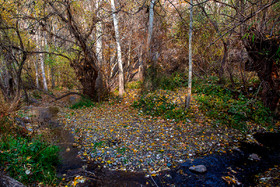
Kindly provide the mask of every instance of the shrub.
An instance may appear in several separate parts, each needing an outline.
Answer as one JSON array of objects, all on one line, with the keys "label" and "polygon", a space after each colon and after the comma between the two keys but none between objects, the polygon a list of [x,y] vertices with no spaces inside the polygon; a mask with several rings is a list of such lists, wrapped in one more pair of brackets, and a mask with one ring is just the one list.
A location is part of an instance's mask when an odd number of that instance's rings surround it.
[{"label": "shrub", "polygon": [[160,89],[167,90],[174,90],[179,87],[186,86],[188,81],[188,79],[185,73],[180,73],[176,72],[171,75],[170,74],[164,73],[164,71],[162,68],[157,65],[155,66],[151,66],[146,69],[145,75],[145,79],[143,85],[145,91]]},{"label": "shrub", "polygon": [[187,112],[184,109],[173,103],[169,102],[167,97],[162,95],[162,96],[151,94],[149,94],[145,96],[142,96],[139,100],[134,102],[132,106],[136,108],[140,108],[142,109],[144,114],[152,116],[161,116],[166,119],[173,119],[176,121],[185,121],[187,116]]},{"label": "shrub", "polygon": [[221,86],[213,84],[205,84],[196,88],[197,95],[195,99],[199,101],[201,111],[205,112],[206,115],[216,120],[217,123],[228,125],[241,130],[247,130],[247,122],[249,121],[263,125],[268,125],[266,124],[272,123],[273,119],[269,110],[269,109],[264,107],[260,101],[256,101],[250,100],[241,93],[237,96],[236,95],[237,92],[230,91],[230,90]]},{"label": "shrub", "polygon": [[29,185],[33,184],[34,185],[42,182],[45,184],[54,184],[56,177],[56,167],[59,162],[58,155],[59,149],[57,146],[49,145],[38,138],[28,139],[20,137],[6,136],[1,138],[0,147],[1,152],[0,157],[0,161],[2,169],[6,172],[12,177],[21,182]]},{"label": "shrub", "polygon": [[175,89],[183,86],[187,86],[187,77],[182,73],[175,73],[170,76],[159,76],[157,81],[160,89],[167,90],[175,90]]},{"label": "shrub", "polygon": [[95,105],[95,103],[91,100],[87,98],[83,97],[79,100],[79,101],[71,106],[70,105],[70,109],[77,109],[89,107],[94,107]]},{"label": "shrub", "polygon": [[142,85],[142,82],[140,81],[135,81],[127,83],[127,88],[132,89],[140,89]]}]

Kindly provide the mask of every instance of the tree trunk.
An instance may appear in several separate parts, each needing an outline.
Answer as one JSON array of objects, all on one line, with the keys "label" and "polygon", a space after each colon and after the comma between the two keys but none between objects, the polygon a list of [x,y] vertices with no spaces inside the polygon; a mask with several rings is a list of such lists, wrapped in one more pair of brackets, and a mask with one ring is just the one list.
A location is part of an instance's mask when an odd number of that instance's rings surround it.
[{"label": "tree trunk", "polygon": [[[154,15],[154,6],[156,1],[155,0],[151,0],[150,2],[149,11],[149,20],[148,31],[146,47],[146,58],[145,62],[147,62],[143,65],[144,81],[144,85],[145,89],[149,90],[153,90],[153,91],[157,88],[158,84],[156,83],[157,73],[157,69],[156,65],[157,57],[155,54],[155,52],[152,48],[153,35]],[[148,62],[150,65],[150,67],[148,69],[147,66]]]},{"label": "tree trunk", "polygon": [[70,64],[74,69],[77,76],[82,85],[83,94],[87,96],[96,101],[98,101],[98,96],[97,92],[101,89],[96,89],[96,83],[99,73],[101,73],[97,60],[96,55],[93,51],[89,45],[89,38],[90,34],[85,34],[80,28],[77,21],[74,19],[71,7],[71,1],[65,1],[65,14],[60,12],[55,6],[53,2],[49,2],[49,4],[53,10],[60,18],[66,25],[74,39],[76,40],[77,44],[82,50],[81,56],[76,59],[71,61]]},{"label": "tree trunk", "polygon": [[[96,81],[98,76],[98,72],[92,68],[89,64],[90,64],[90,62],[85,60],[85,59],[79,62],[72,62],[71,65],[74,69],[77,76],[79,80],[82,85],[82,90],[83,94],[89,97],[95,101],[98,101],[98,96],[96,88]],[[82,66],[81,65],[81,64],[86,64]]]},{"label": "tree trunk", "polygon": [[39,58],[39,54],[37,54],[36,57],[36,61],[34,61],[35,73],[36,84],[36,88],[40,88],[39,83],[39,75],[38,68]]},{"label": "tree trunk", "polygon": [[118,25],[118,19],[116,13],[114,0],[111,0],[111,5],[113,17],[113,20],[115,32],[116,41],[117,51],[118,58],[119,74],[119,96],[121,97],[123,96],[125,92],[124,85],[124,75],[122,62],[122,58],[120,42],[119,32]]},{"label": "tree trunk", "polygon": [[[251,30],[250,36],[255,36],[254,40],[249,36],[248,39],[243,39],[243,43],[246,49],[251,60],[246,62],[245,67],[245,71],[255,71],[258,75],[259,78],[262,83],[263,87],[261,95],[264,105],[269,108],[273,111],[276,111],[279,106],[280,98],[280,66],[277,62],[277,51],[279,47],[279,38],[265,38],[257,31]],[[260,53],[260,51],[266,51],[266,53]]]},{"label": "tree trunk", "polygon": [[147,53],[150,57],[151,55],[151,45],[150,47],[151,43],[153,34],[153,26],[154,14],[154,10],[155,0],[151,0],[150,6],[149,9],[149,24],[148,31],[147,46]]},{"label": "tree trunk", "polygon": [[[48,91],[47,82],[45,72],[44,56],[44,55],[42,52],[40,55],[40,65],[42,74],[43,86],[44,90],[47,91]],[[39,29],[39,34],[37,35],[41,36],[41,41],[39,37],[38,36],[38,41],[37,41],[41,51],[45,50],[44,49],[44,35],[42,32],[41,34]]]},{"label": "tree trunk", "polygon": [[192,79],[192,39],[193,23],[193,0],[191,0],[190,3],[190,19],[189,36],[189,71],[188,69],[189,74],[188,81],[188,85],[187,96],[185,106],[186,109],[190,108],[191,99]]},{"label": "tree trunk", "polygon": [[140,46],[139,55],[139,80],[142,81],[144,80],[144,72],[143,57],[143,48],[144,47]]},{"label": "tree trunk", "polygon": [[[96,51],[98,62],[101,68],[102,64],[102,59],[103,61],[102,54],[103,54],[102,51],[102,33],[103,35],[102,29],[102,25],[101,21],[97,21],[99,22],[96,23]],[[98,10],[101,2],[102,1],[96,0],[96,5],[95,3],[97,12],[97,18],[99,18],[99,20],[100,20],[100,11]]]},{"label": "tree trunk", "polygon": [[55,69],[53,65],[50,70],[51,70],[51,77],[52,89],[56,88],[55,87]]}]

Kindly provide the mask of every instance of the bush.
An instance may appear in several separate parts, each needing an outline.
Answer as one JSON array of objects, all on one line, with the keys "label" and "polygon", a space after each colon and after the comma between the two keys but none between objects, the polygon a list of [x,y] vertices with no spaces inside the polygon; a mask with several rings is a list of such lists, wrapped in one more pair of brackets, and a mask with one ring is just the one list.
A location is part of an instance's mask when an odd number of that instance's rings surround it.
[{"label": "bush", "polygon": [[184,109],[173,103],[168,102],[168,98],[165,96],[161,96],[150,94],[149,95],[143,96],[137,101],[134,102],[132,106],[136,108],[138,108],[142,109],[144,114],[152,116],[160,116],[166,119],[173,119],[176,121],[185,121],[187,116],[187,112]]},{"label": "bush", "polygon": [[33,184],[34,185],[42,182],[45,184],[53,184],[56,180],[56,167],[59,162],[58,155],[59,149],[57,146],[49,145],[38,138],[34,138],[29,140],[21,137],[6,136],[1,138],[0,147],[1,152],[0,157],[1,169],[8,173],[12,177],[21,182],[29,185]]},{"label": "bush", "polygon": [[77,109],[90,107],[94,107],[95,105],[95,103],[91,100],[87,98],[83,97],[79,100],[79,101],[71,106],[70,105],[70,109]]},{"label": "bush", "polygon": [[130,89],[140,89],[142,86],[142,82],[140,81],[135,81],[127,83],[127,86],[126,87]]},{"label": "bush", "polygon": [[[248,126],[246,126],[249,121],[263,125],[266,125],[272,123],[273,119],[270,112],[268,108],[265,108],[261,102],[259,101],[250,100],[241,93],[231,91],[228,89],[218,85],[212,84],[205,84],[196,88],[197,95],[195,100],[198,100],[200,104],[200,109],[205,112],[206,115],[216,120],[217,123],[228,125],[241,130],[246,130]],[[236,93],[240,94],[236,96]]]},{"label": "bush", "polygon": [[172,90],[172,91],[176,89],[177,88],[184,87],[182,86],[187,86],[188,79],[187,78],[184,73],[175,73],[169,76],[160,76],[157,78],[157,82],[159,89],[168,90]]},{"label": "bush", "polygon": [[188,79],[185,73],[180,73],[176,72],[171,75],[166,73],[158,66],[150,66],[150,67],[146,69],[145,75],[145,79],[143,85],[146,91],[154,90],[158,89],[169,90],[175,90],[175,89],[180,87],[187,86]]}]

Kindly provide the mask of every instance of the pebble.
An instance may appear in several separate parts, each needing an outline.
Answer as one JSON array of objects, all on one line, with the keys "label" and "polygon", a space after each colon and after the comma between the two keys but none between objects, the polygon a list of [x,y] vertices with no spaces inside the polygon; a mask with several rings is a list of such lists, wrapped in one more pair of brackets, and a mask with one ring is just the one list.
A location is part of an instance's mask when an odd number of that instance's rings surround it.
[{"label": "pebble", "polygon": [[259,156],[256,154],[254,153],[249,155],[248,159],[254,161],[260,161],[261,160]]},{"label": "pebble", "polygon": [[205,173],[207,170],[206,166],[202,165],[196,165],[198,166],[193,166],[189,167],[189,170],[193,172],[201,173]]}]

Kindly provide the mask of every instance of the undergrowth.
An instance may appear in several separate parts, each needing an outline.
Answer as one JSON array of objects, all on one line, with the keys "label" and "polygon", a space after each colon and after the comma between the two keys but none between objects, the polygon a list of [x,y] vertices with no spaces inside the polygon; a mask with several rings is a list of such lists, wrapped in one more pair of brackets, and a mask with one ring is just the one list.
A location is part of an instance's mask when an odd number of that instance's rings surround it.
[{"label": "undergrowth", "polygon": [[[229,89],[229,85],[220,85],[217,83],[218,79],[217,77],[210,77],[204,80],[193,79],[193,96],[198,102],[200,111],[213,120],[216,124],[229,126],[245,132],[249,125],[253,123],[266,127],[274,123],[272,114],[268,108],[264,107],[263,103],[259,99],[258,101],[257,93],[251,93],[247,95],[241,90],[241,86],[239,87]],[[137,108],[142,109],[144,114],[154,116],[161,116],[168,119],[173,119],[177,121],[183,121],[187,118],[193,118],[196,116],[189,116],[192,114],[173,103],[168,102],[168,96],[158,96],[154,94],[148,94],[143,96],[132,105]],[[173,90],[178,88],[187,86],[187,77],[183,74],[176,73],[169,76],[165,76],[157,77],[156,81],[158,85],[158,89]],[[255,98],[251,96],[255,94]]]},{"label": "undergrowth", "polygon": [[95,105],[95,103],[91,100],[87,98],[83,97],[79,100],[79,101],[75,103],[71,106],[70,105],[70,109],[77,109],[90,107],[94,107]]},{"label": "undergrowth", "polygon": [[162,95],[149,94],[145,96],[142,96],[139,100],[134,102],[132,106],[136,108],[138,108],[142,109],[143,113],[147,115],[154,116],[161,116],[166,119],[172,119],[176,121],[184,121],[186,120],[188,116],[187,117],[188,112],[186,111],[181,107],[176,104],[170,102],[166,96]]},{"label": "undergrowth", "polygon": [[15,179],[19,181],[28,186],[44,184],[47,185],[52,185],[56,184],[57,180],[56,171],[56,167],[59,163],[59,149],[58,147],[45,142],[39,137],[31,137],[24,135],[20,133],[21,131],[14,127],[10,119],[6,117],[0,119],[0,127],[1,131],[0,140],[0,170]]},{"label": "undergrowth", "polygon": [[135,81],[127,83],[126,88],[131,89],[137,89],[141,88],[142,84],[142,82],[140,81]]},{"label": "undergrowth", "polygon": [[263,106],[262,102],[253,98],[250,99],[244,96],[241,92],[238,94],[230,90],[219,85],[213,84],[204,84],[196,86],[196,94],[195,98],[200,104],[199,108],[203,112],[208,116],[216,120],[216,123],[230,126],[236,128],[240,130],[247,130],[248,122],[252,122],[264,126],[266,126],[273,123],[273,118],[271,113],[269,109]]}]

